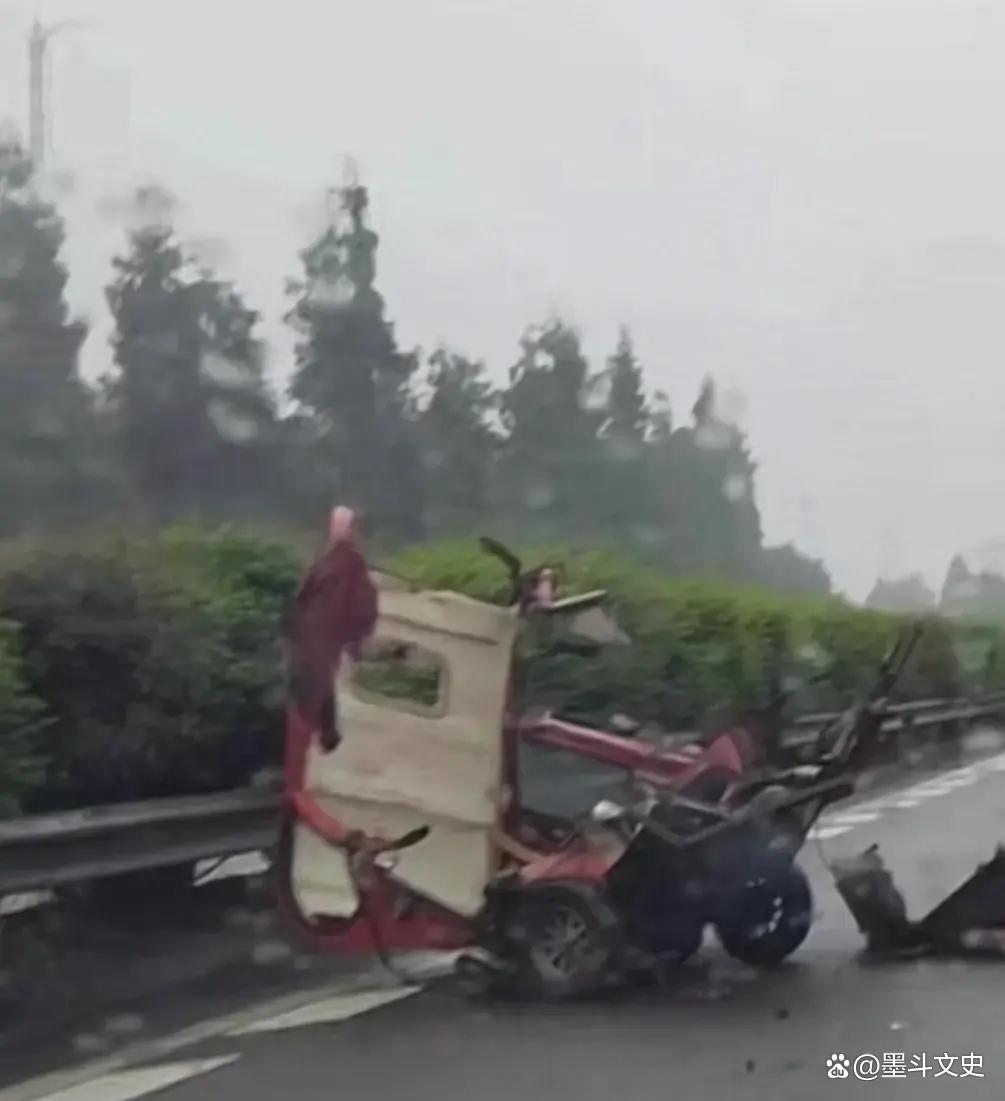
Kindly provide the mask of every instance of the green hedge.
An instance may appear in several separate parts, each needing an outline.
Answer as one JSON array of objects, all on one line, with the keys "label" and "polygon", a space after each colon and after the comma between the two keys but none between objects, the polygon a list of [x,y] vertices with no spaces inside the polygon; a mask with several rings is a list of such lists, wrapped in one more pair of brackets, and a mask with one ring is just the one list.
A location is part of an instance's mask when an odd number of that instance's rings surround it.
[{"label": "green hedge", "polygon": [[28,689],[17,626],[0,619],[0,817],[17,813],[25,797],[38,790],[44,781],[47,763],[42,750],[44,723],[44,705]]},{"label": "green hedge", "polygon": [[[261,767],[279,762],[282,741],[280,616],[308,556],[302,543],[282,535],[194,527],[62,543],[0,545],[0,813],[57,809],[78,805],[219,789],[244,783]],[[575,717],[602,722],[617,711],[677,729],[701,725],[722,703],[745,707],[760,702],[772,663],[791,666],[797,654],[815,646],[835,668],[833,682],[798,701],[800,708],[837,706],[867,679],[899,626],[895,618],[854,608],[836,600],[802,601],[710,583],[673,581],[612,554],[527,550],[526,561],[562,561],[567,592],[603,586],[611,591],[619,620],[637,644],[586,658],[534,643],[522,688],[526,702],[556,706]],[[991,664],[974,660],[1001,637],[995,625],[966,626],[935,621],[902,691],[911,696],[944,695],[1005,677],[1005,647],[997,646]],[[506,590],[500,565],[465,542],[417,548],[398,555],[389,566],[421,583],[495,600]],[[972,643],[964,669],[955,653],[965,635]]]},{"label": "green hedge", "polygon": [[[82,804],[213,790],[243,783],[259,768],[278,759],[282,684],[278,624],[283,604],[301,571],[299,557],[282,542],[228,531],[181,529],[138,538],[94,540],[72,547],[18,544],[0,553],[0,616],[20,626],[24,682],[33,697],[43,702],[48,723],[29,738],[33,756],[45,761],[44,782],[21,785],[19,802],[29,810],[47,810]],[[0,770],[10,772],[24,752],[17,744]]]},{"label": "green hedge", "polygon": [[[557,652],[540,652],[525,686],[528,695],[586,720],[603,721],[616,710],[675,729],[701,727],[728,712],[762,704],[773,668],[785,675],[804,671],[810,653],[834,672],[824,685],[802,692],[794,702],[801,709],[839,707],[868,682],[882,656],[905,621],[897,617],[861,609],[835,598],[806,600],[712,582],[672,579],[613,554],[540,548],[524,551],[526,563],[554,562],[562,569],[566,591],[608,588],[617,618],[637,643],[632,648],[586,660]],[[398,557],[395,566],[400,572],[430,586],[456,589],[489,600],[506,588],[501,566],[466,543],[418,547]],[[897,693],[902,697],[951,696],[973,686],[957,656],[959,628],[934,617]]]}]

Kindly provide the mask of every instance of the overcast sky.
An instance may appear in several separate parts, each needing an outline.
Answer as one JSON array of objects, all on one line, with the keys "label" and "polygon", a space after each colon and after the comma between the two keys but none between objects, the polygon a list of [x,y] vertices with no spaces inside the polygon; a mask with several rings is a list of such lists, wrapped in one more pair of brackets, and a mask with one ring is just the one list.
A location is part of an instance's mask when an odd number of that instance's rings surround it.
[{"label": "overcast sky", "polygon": [[281,326],[282,284],[318,219],[323,186],[338,180],[342,156],[352,153],[372,194],[375,226],[382,236],[379,279],[402,342],[429,347],[442,339],[483,358],[501,378],[524,326],[557,310],[578,325],[597,366],[610,350],[620,321],[631,325],[654,386],[667,389],[679,420],[686,417],[706,371],[743,398],[744,423],[760,466],[758,496],[769,540],[794,540],[826,561],[840,587],[861,598],[877,575],[919,569],[937,587],[955,550],[970,552],[976,564],[1005,564],[1005,69],[1005,5],[992,0],[498,0],[263,0],[260,10],[236,0],[47,0],[0,0],[0,112],[21,124],[26,115],[25,35],[30,15],[93,17],[94,27],[62,35],[52,46],[53,163],[74,178],[62,204],[69,219],[73,301],[95,325],[85,353],[92,373],[108,363],[101,283],[124,228],[106,208],[140,179],[156,176],[180,195],[182,230],[268,314],[274,376],[280,381],[290,365]]}]

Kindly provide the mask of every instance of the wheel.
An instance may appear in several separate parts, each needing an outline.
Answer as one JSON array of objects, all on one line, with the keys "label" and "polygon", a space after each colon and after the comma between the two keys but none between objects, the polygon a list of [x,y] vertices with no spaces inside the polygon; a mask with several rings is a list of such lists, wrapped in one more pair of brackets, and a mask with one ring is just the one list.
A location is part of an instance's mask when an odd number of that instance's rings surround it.
[{"label": "wheel", "polygon": [[722,946],[733,957],[753,967],[769,967],[779,964],[800,946],[808,934],[812,919],[812,896],[809,882],[800,868],[793,866],[782,876],[748,886],[730,899],[729,912],[715,927]]},{"label": "wheel", "polygon": [[517,987],[521,993],[543,1000],[561,1001],[581,997],[599,990],[611,975],[615,961],[619,924],[614,912],[598,892],[576,885],[532,892],[519,903],[507,930],[508,937],[517,947]]}]

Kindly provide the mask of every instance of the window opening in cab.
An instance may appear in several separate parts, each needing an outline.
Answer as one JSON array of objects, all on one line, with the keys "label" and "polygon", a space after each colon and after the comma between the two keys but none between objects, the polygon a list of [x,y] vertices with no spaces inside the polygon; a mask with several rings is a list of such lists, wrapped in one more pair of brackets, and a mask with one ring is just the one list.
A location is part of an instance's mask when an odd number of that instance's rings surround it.
[{"label": "window opening in cab", "polygon": [[445,708],[447,676],[446,664],[441,657],[413,643],[392,639],[377,639],[366,646],[360,660],[354,664],[351,679],[353,689],[360,698],[385,706],[424,713],[441,714]]},{"label": "window opening in cab", "polygon": [[586,815],[597,802],[606,799],[621,803],[629,797],[633,785],[630,770],[607,762],[599,761],[565,750],[523,741],[519,748],[519,786],[521,807],[532,814],[570,822]]}]

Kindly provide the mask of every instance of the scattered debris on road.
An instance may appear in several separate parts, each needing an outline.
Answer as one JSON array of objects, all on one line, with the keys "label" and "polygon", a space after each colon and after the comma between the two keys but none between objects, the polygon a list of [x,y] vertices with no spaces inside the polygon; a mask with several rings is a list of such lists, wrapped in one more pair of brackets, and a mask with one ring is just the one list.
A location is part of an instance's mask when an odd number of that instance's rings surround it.
[{"label": "scattered debris on road", "polygon": [[1005,847],[999,845],[991,860],[979,866],[974,874],[920,921],[910,920],[903,896],[896,887],[879,854],[878,846],[873,845],[858,856],[834,862],[830,868],[839,891],[866,939],[868,951],[878,955],[908,958],[924,955],[986,955],[1005,956]]}]

